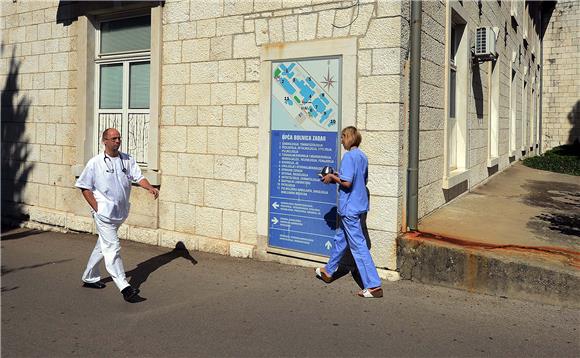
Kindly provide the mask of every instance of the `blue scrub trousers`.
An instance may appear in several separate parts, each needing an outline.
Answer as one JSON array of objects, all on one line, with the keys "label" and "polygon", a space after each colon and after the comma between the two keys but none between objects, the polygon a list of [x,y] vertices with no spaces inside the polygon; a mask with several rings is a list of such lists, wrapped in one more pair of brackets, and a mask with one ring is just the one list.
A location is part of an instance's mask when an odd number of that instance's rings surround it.
[{"label": "blue scrub trousers", "polygon": [[347,248],[347,241],[359,272],[365,289],[381,286],[381,281],[367,245],[365,237],[362,231],[360,214],[359,216],[341,216],[340,220],[340,226],[334,238],[334,243],[329,260],[325,268],[327,273],[331,275],[338,269],[340,260],[341,260]]}]

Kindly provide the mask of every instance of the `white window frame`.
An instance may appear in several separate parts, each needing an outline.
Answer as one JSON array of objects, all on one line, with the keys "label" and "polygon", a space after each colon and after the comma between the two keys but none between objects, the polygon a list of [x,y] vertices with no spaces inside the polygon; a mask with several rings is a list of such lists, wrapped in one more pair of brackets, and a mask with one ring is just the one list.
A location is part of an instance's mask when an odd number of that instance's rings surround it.
[{"label": "white window frame", "polygon": [[[137,13],[114,16],[109,16],[98,19],[96,26],[96,38],[94,60],[95,83],[93,133],[95,133],[93,147],[97,149],[95,155],[102,148],[101,139],[101,133],[99,127],[99,119],[100,115],[112,112],[119,112],[122,116],[122,125],[120,129],[122,137],[122,147],[124,151],[128,151],[129,141],[128,121],[129,114],[149,114],[151,117],[150,111],[151,103],[147,109],[129,109],[129,99],[130,65],[134,63],[149,62],[151,69],[151,46],[146,50],[129,51],[110,54],[101,54],[101,27],[103,23],[119,20],[124,20],[150,15],[144,11],[143,13]],[[105,65],[113,65],[120,64],[123,66],[123,86],[122,91],[123,97],[121,109],[100,109],[100,90],[101,68]],[[143,169],[148,169],[148,157],[146,163],[139,163]],[[134,156],[134,152],[129,154]],[[148,147],[147,142],[144,146]]]},{"label": "white window frame", "polygon": [[[470,50],[470,31],[467,14],[458,1],[448,1],[447,6],[446,46],[445,63],[445,131],[444,154],[444,173],[442,185],[443,189],[449,189],[469,179],[468,147],[468,104],[467,97],[470,92],[469,81],[471,55]],[[450,119],[450,74],[451,70],[456,70],[455,126],[451,128],[453,123]],[[463,27],[462,32],[456,36],[457,46],[454,63],[452,65],[451,56],[451,35],[453,26]]]},{"label": "white window frame", "polygon": [[492,167],[498,164],[499,158],[499,148],[500,132],[499,128],[500,122],[500,103],[501,99],[500,92],[500,76],[501,65],[499,60],[491,61],[489,65],[489,109],[488,140],[488,150],[487,167]]},{"label": "white window frame", "polygon": [[149,12],[151,16],[150,76],[150,120],[147,168],[142,168],[144,176],[154,185],[160,185],[159,140],[159,132],[161,89],[160,85],[162,40],[162,8],[161,4],[145,9],[134,10],[135,4],[127,4],[132,10],[115,9],[114,13],[106,9],[102,9],[78,17],[77,50],[78,54],[77,59],[77,116],[79,120],[76,126],[78,135],[75,142],[75,163],[72,167],[72,173],[76,176],[80,175],[86,162],[94,155],[95,146],[94,141],[97,135],[94,130],[95,109],[99,107],[95,105],[95,83],[98,79],[95,69],[95,49],[98,45],[97,34],[98,24],[97,15],[103,19],[103,14],[108,14],[110,19],[136,14],[144,15]]},{"label": "white window frame", "polygon": [[517,87],[516,83],[517,77],[517,71],[515,62],[517,57],[516,51],[513,51],[512,56],[510,76],[510,102],[509,135],[509,156],[512,157],[516,155],[516,151],[517,145],[516,146],[517,110]]}]

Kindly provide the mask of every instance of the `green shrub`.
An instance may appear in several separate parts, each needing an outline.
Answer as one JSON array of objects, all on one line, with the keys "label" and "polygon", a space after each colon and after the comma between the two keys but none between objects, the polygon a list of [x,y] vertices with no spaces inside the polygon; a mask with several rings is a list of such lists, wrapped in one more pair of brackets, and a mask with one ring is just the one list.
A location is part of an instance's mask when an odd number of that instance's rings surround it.
[{"label": "green shrub", "polygon": [[574,143],[576,144],[559,146],[547,151],[542,155],[524,159],[523,164],[529,167],[537,169],[572,175],[580,176],[580,143]]}]

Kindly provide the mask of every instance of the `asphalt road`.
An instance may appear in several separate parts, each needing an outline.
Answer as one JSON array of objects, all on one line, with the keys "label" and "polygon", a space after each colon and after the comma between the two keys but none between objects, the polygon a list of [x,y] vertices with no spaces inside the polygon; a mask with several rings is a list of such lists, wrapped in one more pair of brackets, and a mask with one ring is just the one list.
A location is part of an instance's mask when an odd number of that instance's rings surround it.
[{"label": "asphalt road", "polygon": [[384,282],[385,295],[383,299],[360,299],[353,295],[359,288],[350,276],[346,276],[328,286],[315,278],[312,269],[253,260],[238,259],[197,252],[186,253],[123,241],[122,256],[132,283],[140,286],[145,302],[127,304],[111,281],[103,291],[81,288],[80,277],[95,241],[92,235],[11,231],[3,234],[2,245],[2,322],[1,339],[2,357],[134,356],[145,357],[272,357],[289,356],[312,357],[357,357],[361,356],[404,357],[577,357],[580,350],[580,311],[576,310],[423,285],[407,281]]}]

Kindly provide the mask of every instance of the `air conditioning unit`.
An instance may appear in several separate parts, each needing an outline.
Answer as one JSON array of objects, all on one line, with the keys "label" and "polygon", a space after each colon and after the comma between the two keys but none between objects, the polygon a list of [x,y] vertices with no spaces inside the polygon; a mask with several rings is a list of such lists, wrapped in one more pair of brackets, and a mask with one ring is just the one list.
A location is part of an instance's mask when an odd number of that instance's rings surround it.
[{"label": "air conditioning unit", "polygon": [[497,58],[496,45],[496,33],[492,27],[480,27],[476,29],[474,56],[481,61],[486,61],[493,60]]}]

